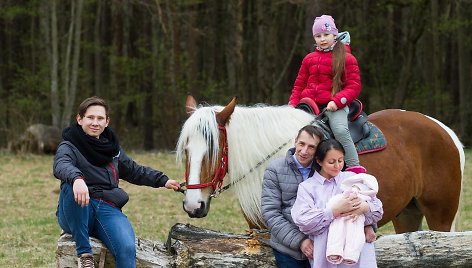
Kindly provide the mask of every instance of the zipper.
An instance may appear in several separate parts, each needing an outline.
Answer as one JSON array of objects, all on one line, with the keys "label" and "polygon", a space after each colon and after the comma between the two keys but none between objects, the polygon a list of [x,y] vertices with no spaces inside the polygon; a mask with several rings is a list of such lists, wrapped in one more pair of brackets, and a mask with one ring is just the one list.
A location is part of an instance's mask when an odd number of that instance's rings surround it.
[{"label": "zipper", "polygon": [[117,181],[116,170],[112,163],[109,163],[109,165],[113,173],[113,177],[114,179],[115,185],[118,185]]}]

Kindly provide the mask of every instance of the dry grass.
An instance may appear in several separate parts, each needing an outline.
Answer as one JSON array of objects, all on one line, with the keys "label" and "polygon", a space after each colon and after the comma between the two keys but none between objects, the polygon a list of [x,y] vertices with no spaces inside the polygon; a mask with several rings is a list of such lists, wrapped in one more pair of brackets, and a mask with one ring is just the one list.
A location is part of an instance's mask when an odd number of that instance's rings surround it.
[{"label": "dry grass", "polygon": [[[60,230],[55,217],[58,195],[59,181],[52,176],[52,156],[22,155],[16,155],[0,152],[0,184],[2,188],[0,196],[0,267],[55,267],[55,249]],[[137,236],[148,239],[165,241],[171,227],[176,223],[189,223],[193,225],[228,232],[243,233],[247,227],[243,218],[239,211],[238,203],[232,195],[227,193],[213,200],[210,215],[203,219],[190,219],[182,208],[183,194],[162,188],[156,189],[133,185],[123,181],[121,186],[126,189],[130,196],[130,202],[124,207],[124,211],[128,216],[135,229]],[[176,167],[174,154],[168,153],[132,153],[131,156],[140,163],[165,171],[172,178],[181,180],[183,172]]]},{"label": "dry grass", "polygon": [[[22,155],[13,155],[8,153],[0,152],[0,184],[2,188],[0,195],[0,267],[55,267],[55,252],[56,242],[60,231],[55,218],[55,212],[57,204],[59,182],[52,175],[52,156]],[[166,189],[155,189],[123,183],[122,186],[130,193],[130,201],[124,209],[135,229],[137,236],[148,239],[164,241],[171,227],[176,223],[186,223],[215,230],[236,233],[244,233],[247,227],[243,217],[239,212],[238,203],[232,194],[228,192],[213,200],[210,214],[205,219],[190,219],[182,209],[182,201],[183,195]],[[165,171],[170,177],[181,180],[183,172],[176,167],[174,154],[168,153],[130,153],[139,162]],[[464,209],[462,215],[462,226],[464,230],[472,230],[472,187],[468,187],[472,178],[472,167],[469,163],[466,167],[464,197]],[[384,234],[393,232],[391,226],[381,227],[380,232]],[[472,151],[467,151],[466,159],[470,159]]]}]

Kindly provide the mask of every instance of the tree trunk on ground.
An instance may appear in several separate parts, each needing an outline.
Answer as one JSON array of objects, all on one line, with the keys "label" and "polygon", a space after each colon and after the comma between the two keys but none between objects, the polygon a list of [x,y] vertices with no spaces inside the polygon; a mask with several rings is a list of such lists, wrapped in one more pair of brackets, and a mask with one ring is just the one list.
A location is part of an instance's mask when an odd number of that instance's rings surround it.
[{"label": "tree trunk on ground", "polygon": [[[275,267],[275,261],[272,254],[272,250],[268,243],[269,233],[255,229],[248,234],[235,234],[223,233],[178,223],[171,228],[167,242],[151,241],[138,238],[136,242],[137,248],[137,267]],[[421,231],[412,233],[382,236],[375,243],[378,268],[411,267],[443,267],[472,267],[471,243],[472,231],[466,232],[445,232]],[[76,262],[75,243],[71,241],[71,235],[64,235],[59,239],[56,254],[57,267],[74,267],[73,263]],[[94,254],[97,265],[100,260],[105,263],[105,267],[114,267],[114,261],[111,253],[107,251],[101,242],[95,239],[91,239]]]}]

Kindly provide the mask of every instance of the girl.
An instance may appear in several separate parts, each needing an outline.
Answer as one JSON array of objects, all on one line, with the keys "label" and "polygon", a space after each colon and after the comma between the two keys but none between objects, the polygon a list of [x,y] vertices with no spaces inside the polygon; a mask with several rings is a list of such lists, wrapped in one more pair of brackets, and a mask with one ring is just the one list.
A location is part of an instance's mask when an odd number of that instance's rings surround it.
[{"label": "girl", "polygon": [[307,97],[312,99],[318,106],[326,107],[330,126],[336,139],[342,143],[346,153],[346,162],[347,170],[359,173],[366,173],[365,168],[359,165],[359,159],[353,142],[348,129],[348,121],[347,116],[349,111],[348,106],[359,95],[361,87],[360,73],[356,58],[350,52],[349,46],[337,40],[338,31],[332,17],[328,15],[324,15],[316,18],[312,29],[316,47],[315,51],[307,55],[303,60],[290,97],[289,104],[294,107],[299,104],[301,99]]},{"label": "girl", "polygon": [[[379,221],[383,215],[382,202],[374,195],[369,199],[365,201],[355,195],[344,196],[335,202],[328,204],[330,198],[343,192],[340,185],[347,179],[356,173],[346,171],[345,173],[341,171],[344,165],[344,150],[341,144],[337,140],[331,139],[320,142],[315,153],[316,171],[314,175],[299,185],[297,196],[296,200],[291,210],[291,214],[295,224],[314,241],[314,250],[313,259],[310,266],[319,268],[328,267],[367,267],[365,268],[377,267],[375,256],[374,243],[365,243],[362,248],[357,263],[348,265],[344,263],[337,264],[333,264],[327,260],[326,255],[327,248],[328,230],[331,223],[338,217],[350,217],[354,219],[360,215],[365,217],[364,225],[370,225]],[[360,234],[349,233],[345,235],[358,235]]]}]

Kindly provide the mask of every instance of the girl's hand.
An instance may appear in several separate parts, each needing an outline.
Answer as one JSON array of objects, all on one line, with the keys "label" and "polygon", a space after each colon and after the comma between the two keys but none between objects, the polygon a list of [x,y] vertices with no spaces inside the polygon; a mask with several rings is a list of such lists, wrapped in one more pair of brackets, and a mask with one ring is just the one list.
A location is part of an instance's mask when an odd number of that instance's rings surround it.
[{"label": "girl's hand", "polygon": [[338,110],[338,108],[335,102],[334,101],[330,101],[327,105],[326,109],[331,112],[333,112],[337,110]]}]

